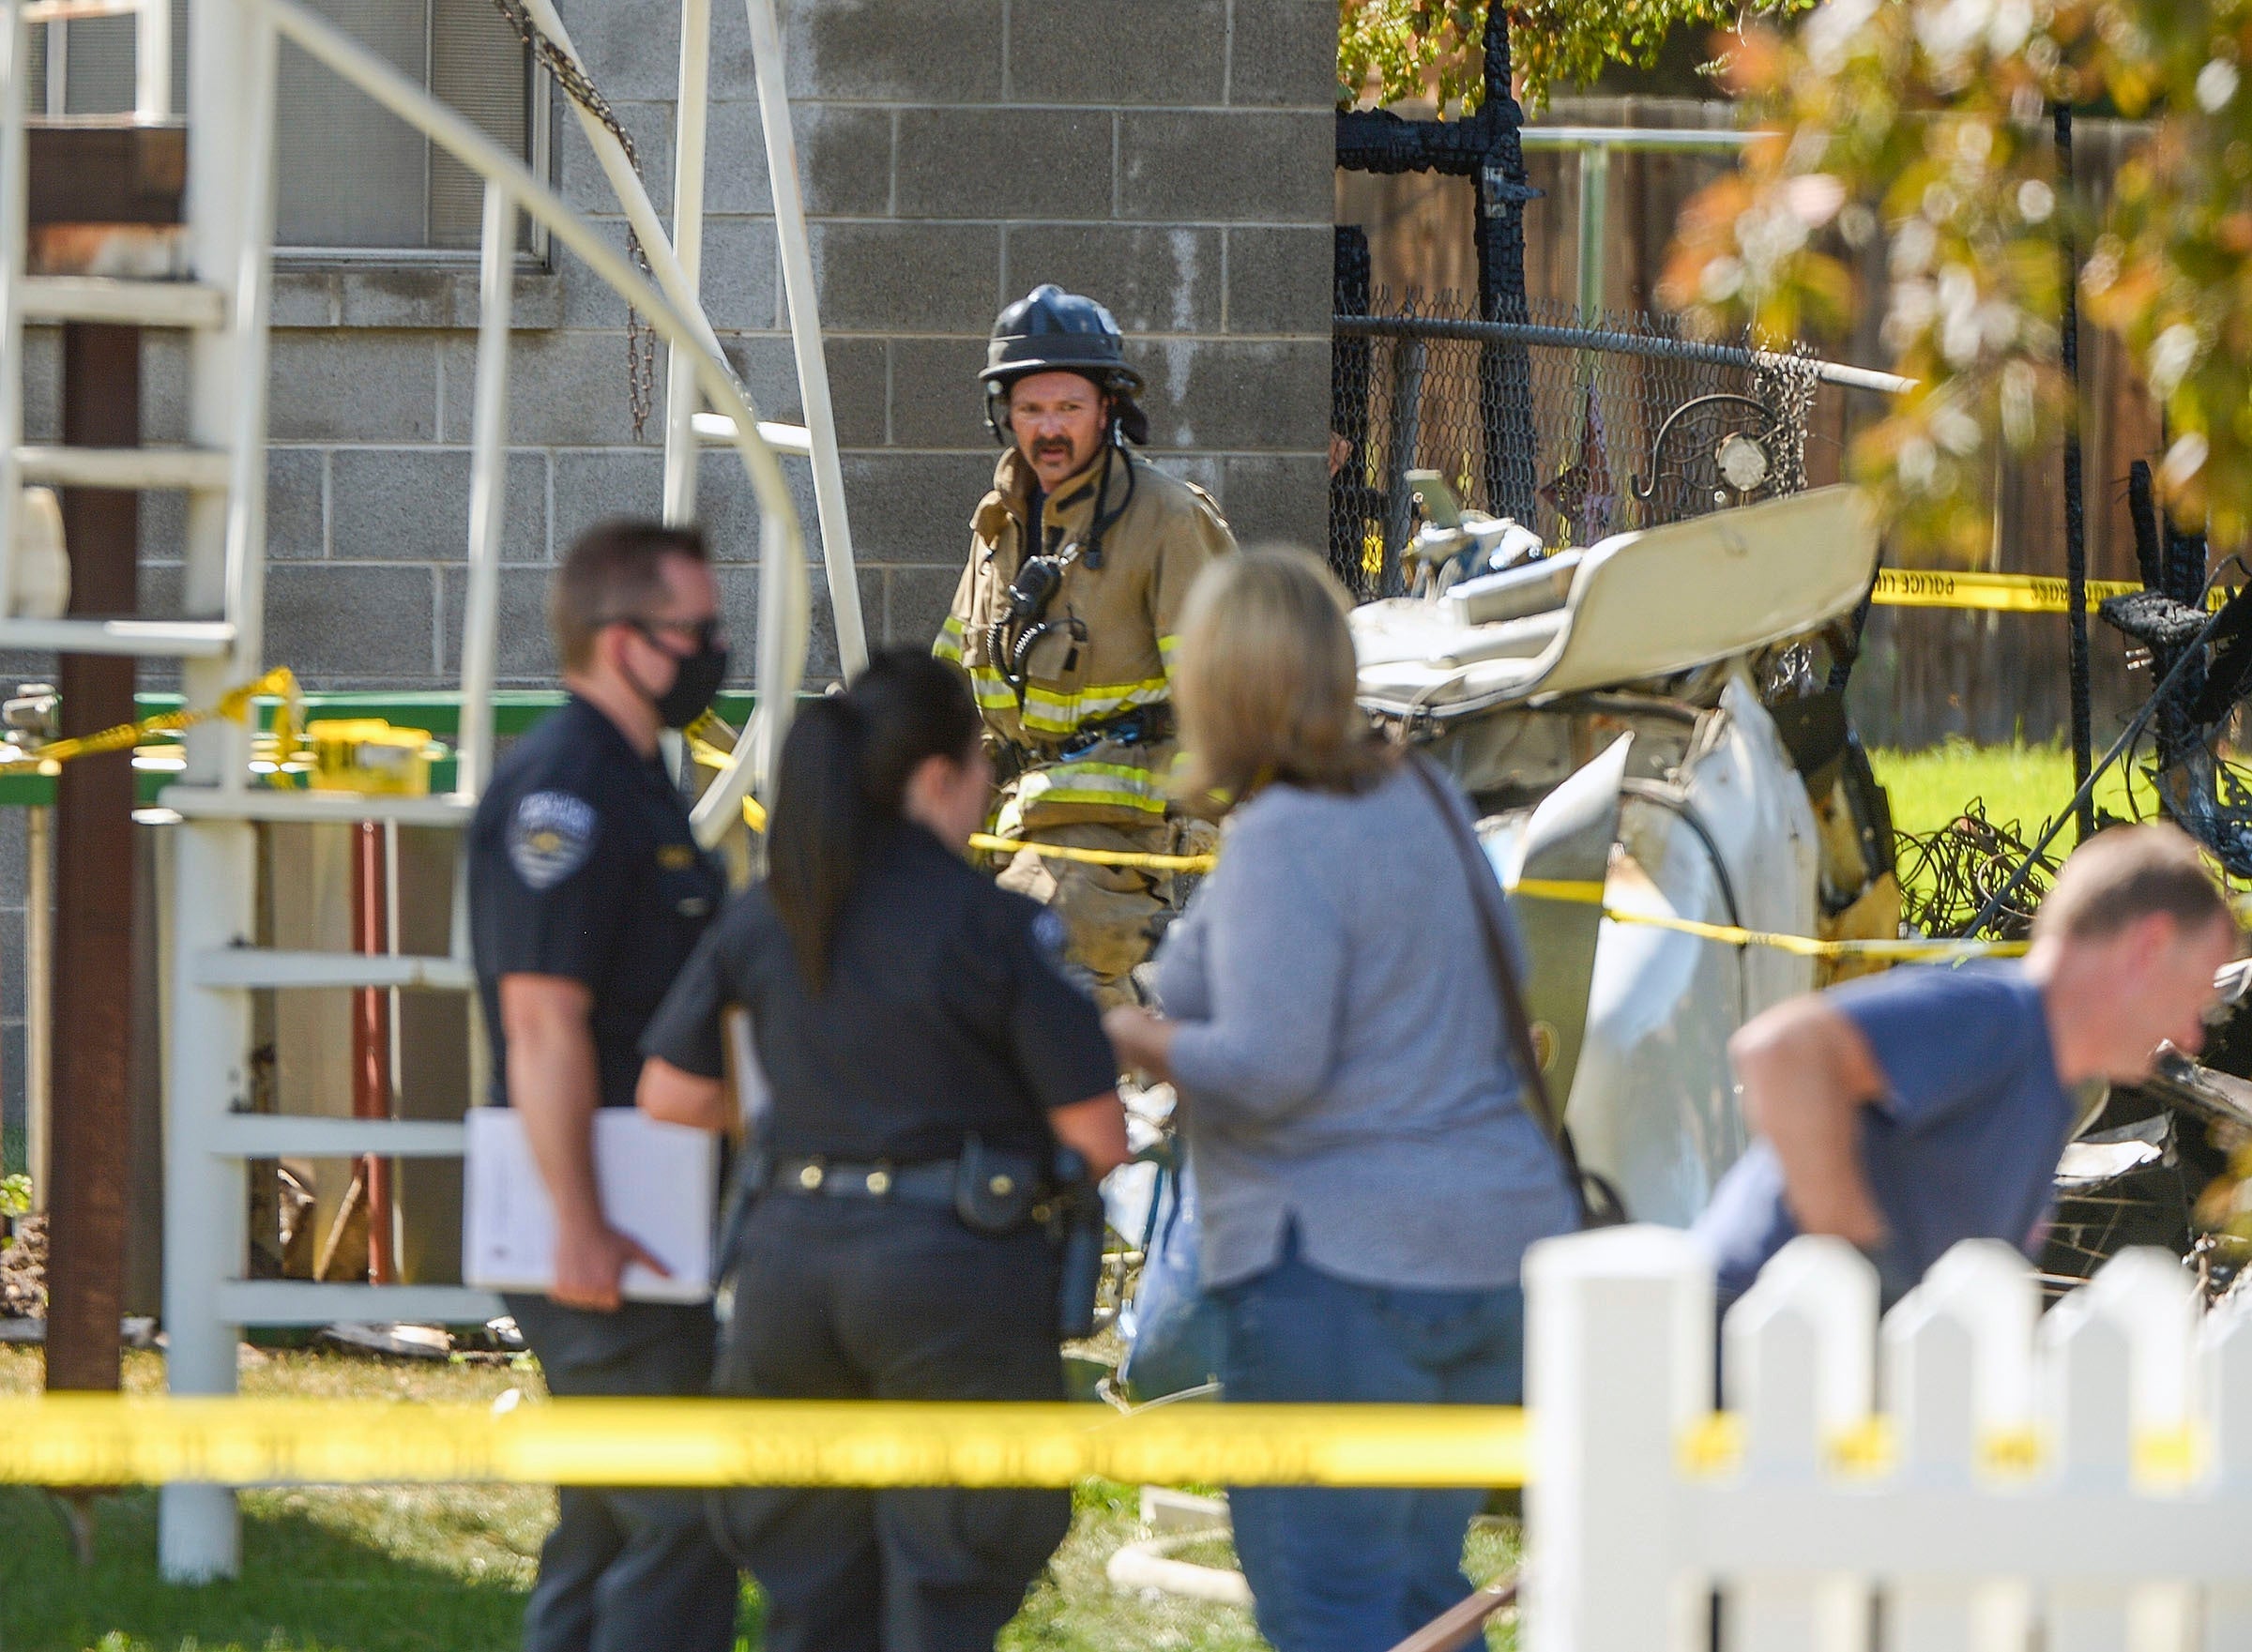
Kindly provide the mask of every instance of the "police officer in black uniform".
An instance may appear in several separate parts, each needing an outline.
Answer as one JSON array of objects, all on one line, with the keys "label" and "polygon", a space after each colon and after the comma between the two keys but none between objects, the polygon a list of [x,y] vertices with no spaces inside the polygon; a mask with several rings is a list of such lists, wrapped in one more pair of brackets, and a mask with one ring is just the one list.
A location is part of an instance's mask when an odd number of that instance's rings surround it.
[{"label": "police officer in black uniform", "polygon": [[[976,709],[956,674],[925,655],[882,653],[846,692],[805,706],[784,744],[768,846],[768,872],[707,934],[646,1035],[641,1106],[671,1121],[722,1127],[723,1015],[746,1010],[769,1099],[744,1171],[749,1208],[737,1225],[722,1297],[732,1299],[713,1386],[721,1393],[772,1398],[1055,1401],[1062,1398],[1058,1293],[1085,1226],[1055,1236],[1060,1208],[1087,1209],[1094,1180],[1127,1157],[1114,1059],[1092,1004],[1059,973],[1060,924],[1052,912],[996,887],[963,858],[966,838],[981,825],[992,781]],[[1070,1498],[1064,1491],[758,1489],[714,1494],[715,1525],[767,1592],[767,1652],[987,1652],[1069,1527]]]},{"label": "police officer in black uniform", "polygon": [[[571,699],[525,735],[500,760],[470,828],[469,888],[475,965],[493,1053],[493,1102],[516,1107],[557,1216],[555,1283],[548,1296],[510,1296],[509,1305],[556,1396],[705,1394],[715,1332],[708,1307],[622,1301],[619,1279],[628,1263],[651,1261],[633,1237],[606,1224],[596,1187],[591,1137],[594,1109],[632,1104],[644,1028],[717,910],[725,882],[692,839],[687,813],[657,754],[660,728],[683,726],[708,705],[726,669],[715,581],[695,531],[616,521],[592,529],[572,547],[551,590],[550,622]],[[654,1646],[733,1652],[737,1571],[712,1539],[698,1496],[677,1492],[565,1488],[526,1611],[526,1652],[619,1652]]]}]

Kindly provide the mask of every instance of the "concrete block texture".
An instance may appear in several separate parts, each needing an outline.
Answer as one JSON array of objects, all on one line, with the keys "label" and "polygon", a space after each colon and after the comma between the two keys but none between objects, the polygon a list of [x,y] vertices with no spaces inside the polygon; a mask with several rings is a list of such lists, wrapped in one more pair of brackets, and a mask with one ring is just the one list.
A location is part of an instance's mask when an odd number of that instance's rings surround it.
[{"label": "concrete block texture", "polygon": [[[839,445],[846,448],[883,446],[886,439],[887,345],[880,338],[829,338],[823,341]],[[793,342],[785,334],[758,336],[735,336],[722,340],[730,361],[761,418],[794,424],[803,422],[803,407]]]},{"label": "concrete block texture", "polygon": [[812,225],[811,250],[824,330],[900,334],[962,331],[966,326],[988,328],[1002,301],[999,280],[1000,229],[995,224],[825,221]]},{"label": "concrete block texture", "polygon": [[1282,541],[1319,552],[1328,542],[1328,479],[1325,455],[1234,455],[1221,462],[1222,481],[1217,491],[1238,540],[1243,543]]},{"label": "concrete block texture", "polygon": [[[772,220],[712,214],[706,218],[699,285],[707,315],[718,332],[773,328],[780,324],[780,266]],[[557,248],[555,252],[563,289],[560,322],[565,329],[623,329],[628,312],[627,301],[568,250]],[[630,232],[621,219],[597,222],[593,228],[621,255],[626,252]]]},{"label": "concrete block texture", "polygon": [[[321,449],[275,447],[267,451],[266,542],[269,560],[312,560],[327,554],[326,499],[327,454]],[[142,494],[136,540],[142,566],[144,608],[147,607],[147,582],[156,566],[178,565],[185,552],[186,494],[165,492]]]},{"label": "concrete block texture", "polygon": [[859,560],[874,565],[960,565],[969,545],[969,523],[977,504],[990,489],[996,456],[989,444],[984,449],[948,453],[845,453],[842,460]]},{"label": "concrete block texture", "polygon": [[1333,0],[1231,0],[1231,32],[1227,100],[1233,106],[1272,106],[1329,112],[1334,107],[1338,11]]},{"label": "concrete block texture", "polygon": [[1220,341],[1198,340],[1128,340],[1128,357],[1144,375],[1143,405],[1149,417],[1153,447],[1197,451],[1308,451],[1310,424],[1316,436],[1326,438],[1330,388],[1330,345],[1326,337],[1317,341]]},{"label": "concrete block texture", "polygon": [[928,646],[935,641],[953,600],[963,572],[960,563],[951,567],[899,567],[883,569],[885,582],[884,634],[889,644],[903,646]]},{"label": "concrete block texture", "polygon": [[1206,225],[1012,224],[1006,231],[1004,289],[1013,298],[1048,280],[1101,299],[1127,333],[1217,333],[1223,322],[1223,231]]},{"label": "concrete block texture", "polygon": [[604,452],[558,452],[553,456],[553,545],[559,560],[578,536],[601,521],[625,515],[656,516],[662,505],[662,459],[659,452],[628,450]]},{"label": "concrete block texture", "polygon": [[[622,331],[560,330],[513,334],[510,363],[510,444],[514,447],[627,446],[634,442],[630,404],[627,341]],[[437,354],[445,379],[445,410],[441,433],[430,438],[466,445],[474,436],[475,334],[448,335]],[[643,440],[654,445],[662,441],[662,388]],[[662,385],[662,350],[654,376]]]},{"label": "concrete block texture", "polygon": [[[343,333],[277,331],[269,339],[268,435],[280,442],[427,442],[438,436],[438,361],[443,336],[412,332]],[[473,360],[474,340],[462,345]],[[466,426],[466,396],[460,417]]]},{"label": "concrete block texture", "polygon": [[[989,103],[1002,99],[1007,0],[783,0],[781,6],[790,97],[795,99],[961,104]],[[1079,9],[1059,0],[1033,0],[1014,9]]]},{"label": "concrete block texture", "polygon": [[1119,218],[1146,220],[1199,220],[1326,224],[1334,207],[1333,115],[1328,111],[1201,113],[1168,109],[1127,112],[1119,117]]},{"label": "concrete block texture", "polygon": [[1228,0],[1031,0],[1012,7],[1010,17],[1010,99],[1036,104],[1217,106],[1224,100],[1228,52]]},{"label": "concrete block texture", "polygon": [[[663,100],[625,100],[609,93],[612,110],[628,135],[642,184],[668,223],[673,192],[673,158],[676,114],[671,86],[666,87]],[[618,216],[625,210],[593,149],[575,107],[567,100],[556,109],[553,131],[555,188],[573,209],[596,217]],[[610,77],[601,65],[598,83],[607,86]]]},{"label": "concrete block texture", "polygon": [[[560,670],[547,629],[545,604],[552,569],[513,566],[500,570],[495,634],[495,675],[500,684],[520,687],[553,687]],[[466,596],[466,568],[458,567],[441,570],[439,577],[440,675],[446,682],[459,680],[462,628]]]},{"label": "concrete block texture", "polygon": [[1054,220],[1107,220],[1113,202],[1114,117],[1106,110],[978,108],[908,109],[898,114],[895,212],[905,218],[1004,218]]},{"label": "concrete block texture", "polygon": [[435,667],[434,613],[436,571],[426,565],[299,564],[274,565],[266,574],[266,658],[288,665],[311,687],[337,687],[431,680]]},{"label": "concrete block texture", "polygon": [[1240,333],[1320,337],[1328,333],[1332,299],[1333,235],[1327,225],[1265,228],[1232,227],[1226,233],[1226,331]]},{"label": "concrete block texture", "polygon": [[[799,157],[800,187],[808,214],[856,217],[884,216],[890,208],[893,111],[884,106],[797,103],[792,110],[792,128]],[[708,117],[705,203],[708,213],[770,215],[773,210],[761,111],[750,82],[722,83],[715,77]],[[669,221],[669,198],[662,204]]]},{"label": "concrete block texture", "polygon": [[[453,562],[466,559],[472,454],[466,449],[405,449],[343,448],[331,456],[331,553],[336,558],[407,562]],[[508,455],[502,542],[502,559],[512,562],[545,562],[548,553],[547,489],[548,456],[540,452],[520,452]]]},{"label": "concrete block texture", "polygon": [[986,341],[981,337],[936,339],[901,339],[890,341],[890,426],[892,446],[912,448],[975,448],[990,440],[984,419],[984,392],[976,376],[986,356]]}]

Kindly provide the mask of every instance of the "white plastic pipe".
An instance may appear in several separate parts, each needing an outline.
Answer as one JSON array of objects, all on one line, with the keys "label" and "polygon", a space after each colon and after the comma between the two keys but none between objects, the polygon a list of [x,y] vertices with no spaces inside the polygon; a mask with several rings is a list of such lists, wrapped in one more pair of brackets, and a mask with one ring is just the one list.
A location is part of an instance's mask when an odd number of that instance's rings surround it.
[{"label": "white plastic pipe", "polygon": [[172,20],[170,0],[137,0],[135,119],[148,123],[167,121],[171,114]]},{"label": "white plastic pipe", "polygon": [[490,772],[494,744],[492,705],[495,673],[498,574],[505,523],[510,336],[516,209],[506,184],[489,180],[485,189],[480,263],[480,311],[475,393],[467,572],[464,609],[456,792],[472,799],[479,796]]},{"label": "white plastic pipe", "polygon": [[[278,38],[269,17],[251,16],[241,47],[242,83],[234,93],[242,110],[240,240],[231,318],[236,381],[228,433],[229,490],[226,504],[225,563],[226,614],[236,628],[231,659],[236,680],[246,680],[262,671],[266,489],[267,324],[275,194]],[[221,781],[225,790],[239,791],[247,784],[247,765],[230,764]]]},{"label": "white plastic pipe", "polygon": [[865,629],[860,602],[829,379],[823,346],[800,179],[787,95],[782,42],[772,0],[746,0],[791,335],[808,432],[824,557],[842,663],[847,674],[858,674],[868,662]]},{"label": "white plastic pipe", "polygon": [[[801,457],[810,456],[813,450],[809,432],[802,426],[792,426],[774,421],[760,421],[757,428],[762,438],[777,451]],[[692,420],[692,431],[700,441],[731,446],[736,439],[733,420],[723,415],[706,412],[694,414]]]},{"label": "white plastic pipe", "polygon": [[[700,284],[708,105],[710,0],[681,0],[681,42],[675,148],[674,248],[688,281]],[[663,521],[675,525],[693,519],[701,448],[692,421],[698,407],[692,368],[679,343],[668,351],[664,445]]]}]

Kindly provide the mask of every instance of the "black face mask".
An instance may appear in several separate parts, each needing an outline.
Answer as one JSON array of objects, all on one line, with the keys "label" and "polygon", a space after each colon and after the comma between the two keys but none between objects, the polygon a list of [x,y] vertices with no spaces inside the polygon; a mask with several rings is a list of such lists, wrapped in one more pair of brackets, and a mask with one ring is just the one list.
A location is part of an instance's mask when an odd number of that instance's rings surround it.
[{"label": "black face mask", "polygon": [[[654,707],[665,728],[683,729],[709,708],[725,675],[729,659],[728,647],[719,638],[716,619],[699,628],[696,651],[684,657],[675,655],[676,674],[672,686],[662,694],[651,697]],[[643,636],[662,651],[670,653],[656,638],[654,626],[636,625]]]}]

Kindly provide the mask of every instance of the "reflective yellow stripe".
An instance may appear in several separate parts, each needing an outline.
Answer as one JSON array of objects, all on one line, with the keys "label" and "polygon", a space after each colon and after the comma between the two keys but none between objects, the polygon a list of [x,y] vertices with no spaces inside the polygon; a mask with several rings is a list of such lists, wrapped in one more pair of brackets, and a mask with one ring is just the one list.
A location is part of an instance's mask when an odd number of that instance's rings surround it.
[{"label": "reflective yellow stripe", "polygon": [[1094,685],[1069,695],[1034,686],[1027,689],[1024,710],[1024,723],[1029,730],[1051,735],[1069,735],[1088,721],[1114,716],[1134,707],[1162,703],[1168,698],[1168,685],[1164,677],[1153,677],[1129,685]]},{"label": "reflective yellow stripe", "polygon": [[964,631],[961,620],[950,614],[933,646],[933,653],[938,659],[959,664],[964,661]]},{"label": "reflective yellow stripe", "polygon": [[1173,658],[1180,639],[1177,636],[1160,636],[1157,640],[1162,663],[1168,676],[1172,669]]},{"label": "reflective yellow stripe", "polygon": [[1027,849],[1042,858],[1062,859],[1088,864],[1127,867],[1154,871],[1209,872],[1216,864],[1217,855],[1179,855],[1091,849],[1048,843],[1018,838],[1005,838],[987,833],[972,833],[968,841],[970,847],[981,851],[1012,856]]},{"label": "reflective yellow stripe", "polygon": [[992,666],[978,665],[969,668],[974,698],[981,708],[1013,709],[1016,703],[1014,690],[1005,678]]},{"label": "reflective yellow stripe", "polygon": [[1025,776],[1018,783],[1019,804],[1073,804],[1101,807],[1128,807],[1162,815],[1167,804],[1164,787],[1147,769],[1121,765],[1092,763],[1064,763],[1040,768]]}]

